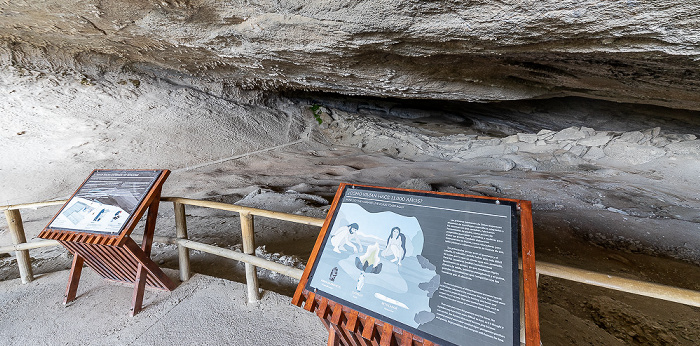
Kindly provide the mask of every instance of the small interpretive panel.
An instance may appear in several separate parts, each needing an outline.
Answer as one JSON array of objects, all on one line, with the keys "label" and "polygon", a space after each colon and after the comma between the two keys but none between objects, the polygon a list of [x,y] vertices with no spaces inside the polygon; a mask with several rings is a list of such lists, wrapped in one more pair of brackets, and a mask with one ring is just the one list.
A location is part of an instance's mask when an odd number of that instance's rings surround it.
[{"label": "small interpretive panel", "polygon": [[134,211],[141,205],[159,177],[164,172],[161,170],[95,170],[66,204],[46,228],[50,229],[116,235],[120,234],[128,222],[133,216]]},{"label": "small interpretive panel", "polygon": [[442,345],[519,345],[519,316],[518,243],[519,221],[515,202],[470,196],[348,185],[341,185],[330,220],[307,282],[305,289]]}]

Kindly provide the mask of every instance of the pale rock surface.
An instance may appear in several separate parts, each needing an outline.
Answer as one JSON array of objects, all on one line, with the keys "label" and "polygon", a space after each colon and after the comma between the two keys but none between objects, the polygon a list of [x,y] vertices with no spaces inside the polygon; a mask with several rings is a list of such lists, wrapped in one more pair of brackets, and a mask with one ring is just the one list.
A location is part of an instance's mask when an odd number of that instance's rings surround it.
[{"label": "pale rock surface", "polygon": [[601,146],[607,144],[611,139],[613,137],[604,132],[599,132],[592,136],[576,141],[580,145],[592,147]]},{"label": "pale rock surface", "polygon": [[691,156],[696,157],[700,154],[700,140],[690,140],[692,141],[687,141],[668,144],[666,147],[666,149],[674,154],[683,155],[687,155]]},{"label": "pale rock surface", "polygon": [[626,143],[623,141],[616,141],[607,145],[604,149],[606,155],[611,158],[632,165],[637,165],[649,162],[666,154],[665,150],[651,146],[642,145],[631,143]]},{"label": "pale rock surface", "polygon": [[337,1],[312,0],[223,2],[210,0],[126,1],[113,2],[95,1],[0,1],[0,63],[50,70],[74,69],[96,80],[106,71],[124,71],[175,76],[190,75],[204,78],[190,81],[209,93],[239,95],[238,89],[287,90],[310,90],[385,97],[477,101],[508,100],[572,95],[700,110],[700,4],[696,1],[604,1],[590,0],[504,1],[448,1],[390,0]]},{"label": "pale rock surface", "polygon": [[538,137],[536,134],[532,134],[518,133],[517,135],[518,140],[527,143],[534,143],[537,141]]},{"label": "pale rock surface", "polygon": [[429,183],[422,179],[411,179],[401,183],[396,187],[399,187],[397,188],[418,190],[431,191],[433,190]]},{"label": "pale rock surface", "polygon": [[574,140],[583,139],[587,137],[587,132],[581,131],[581,129],[577,127],[569,127],[558,132],[549,140],[553,141]]}]

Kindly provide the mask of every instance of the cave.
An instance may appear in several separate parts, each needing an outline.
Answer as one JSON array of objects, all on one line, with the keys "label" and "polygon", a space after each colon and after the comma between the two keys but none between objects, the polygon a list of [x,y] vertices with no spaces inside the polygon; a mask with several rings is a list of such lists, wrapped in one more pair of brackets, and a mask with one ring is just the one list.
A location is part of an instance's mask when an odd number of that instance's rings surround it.
[{"label": "cave", "polygon": [[[204,1],[44,2],[0,3],[0,206],[66,198],[94,168],[162,168],[174,171],[164,189],[166,195],[211,200],[324,218],[337,187],[342,182],[528,200],[532,200],[537,260],[696,291],[700,291],[700,45],[699,4],[617,2],[431,2],[386,0],[349,2],[248,1],[223,4]],[[694,345],[700,337],[700,309],[543,276],[538,287],[543,344],[659,344]],[[263,220],[257,256],[281,258],[302,266],[310,255],[318,230]],[[223,212],[188,210],[195,239],[234,248],[242,241],[227,232],[238,222]],[[242,265],[195,255],[193,271],[240,282]],[[38,273],[67,269],[71,263],[65,251],[54,249],[34,253]],[[28,237],[36,236],[53,211],[40,209],[25,212]],[[290,296],[296,283],[269,273],[261,276],[265,288]],[[154,257],[163,267],[177,268],[177,257],[165,246],[155,249]],[[18,277],[10,256],[0,258],[0,280]],[[157,233],[172,234],[172,211],[164,208]],[[10,235],[2,223],[0,244],[10,243]]]}]

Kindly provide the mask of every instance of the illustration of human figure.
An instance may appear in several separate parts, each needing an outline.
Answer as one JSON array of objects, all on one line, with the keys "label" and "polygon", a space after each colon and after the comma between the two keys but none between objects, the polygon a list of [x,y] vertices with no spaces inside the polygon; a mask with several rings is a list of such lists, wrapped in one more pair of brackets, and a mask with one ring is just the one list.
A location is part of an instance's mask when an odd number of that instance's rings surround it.
[{"label": "illustration of human figure", "polygon": [[401,261],[404,259],[406,252],[406,246],[405,248],[406,239],[405,235],[401,231],[399,227],[393,227],[390,235],[387,240],[386,249],[382,253],[382,257],[388,257],[392,255],[395,257],[390,262],[397,262],[398,265],[401,265]]},{"label": "illustration of human figure", "polygon": [[333,250],[337,253],[341,253],[341,251],[345,251],[345,245],[349,246],[353,249],[354,253],[358,253],[358,249],[353,243],[353,241],[356,242],[359,247],[359,251],[363,251],[363,247],[361,242],[356,232],[358,231],[359,227],[357,223],[353,223],[346,226],[339,228],[335,235],[331,237],[330,241],[334,248]]}]

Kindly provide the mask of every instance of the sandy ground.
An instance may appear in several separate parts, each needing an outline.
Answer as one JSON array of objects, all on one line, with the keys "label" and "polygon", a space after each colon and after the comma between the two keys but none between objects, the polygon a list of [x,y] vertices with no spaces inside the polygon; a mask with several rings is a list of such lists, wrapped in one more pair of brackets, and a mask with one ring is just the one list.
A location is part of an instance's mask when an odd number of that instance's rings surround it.
[{"label": "sandy ground", "polygon": [[[82,276],[76,300],[64,306],[62,302],[62,293],[68,278],[68,271],[60,271],[42,275],[28,285],[21,285],[17,279],[0,282],[0,318],[3,322],[0,335],[3,344],[54,345],[193,345],[197,344],[216,345],[323,345],[328,337],[323,325],[315,315],[290,305],[288,297],[267,290],[257,305],[247,304],[245,284],[197,274],[171,292],[147,290],[144,299],[144,310],[132,318],[129,313],[133,288],[107,282],[90,270],[86,270]],[[168,274],[176,281],[177,272],[169,270]]]},{"label": "sandy ground", "polygon": [[[208,199],[324,218],[339,182],[408,187],[533,200],[537,259],[700,291],[700,183],[700,145],[695,137],[700,131],[696,119],[667,110],[673,120],[639,120],[640,129],[629,123],[607,120],[602,107],[593,107],[597,115],[576,110],[557,128],[542,129],[537,122],[524,123],[480,113],[468,122],[452,113],[426,114],[408,109],[386,117],[379,106],[349,108],[331,103],[323,111],[324,125],[316,124],[305,103],[277,97],[254,104],[232,101],[177,84],[130,75],[109,75],[95,82],[76,75],[55,75],[3,67],[0,71],[0,205],[66,198],[94,168],[167,168],[173,171],[164,188],[164,195]],[[546,345],[589,345],[642,344],[695,345],[700,338],[700,309],[615,292],[543,276],[539,290],[542,337]],[[256,222],[257,255],[303,268],[319,229],[259,218]],[[239,219],[231,213],[188,207],[187,213],[191,239],[228,248],[241,249]],[[222,279],[197,277],[199,289],[215,291],[216,285],[235,285],[224,280],[243,282],[243,265],[196,252],[192,254],[193,271]],[[70,266],[70,258],[60,247],[31,251],[35,272],[49,276]],[[57,208],[22,211],[28,238],[35,238]],[[261,270],[262,288],[289,296],[296,284],[293,280]],[[13,257],[0,258],[0,277],[10,293],[29,288],[18,284]],[[155,244],[153,258],[165,268],[177,268],[175,246]],[[174,235],[173,213],[169,205],[161,206],[156,234]],[[22,339],[25,334],[3,317],[2,331]],[[4,224],[0,222],[0,245],[12,242]],[[57,284],[55,297],[62,295],[63,283]],[[43,276],[28,287],[43,285]],[[59,299],[44,304],[52,310]],[[549,118],[563,120],[551,111]],[[16,300],[1,298],[4,305]],[[203,319],[201,328],[210,327]],[[598,128],[585,128],[591,122]]]}]

